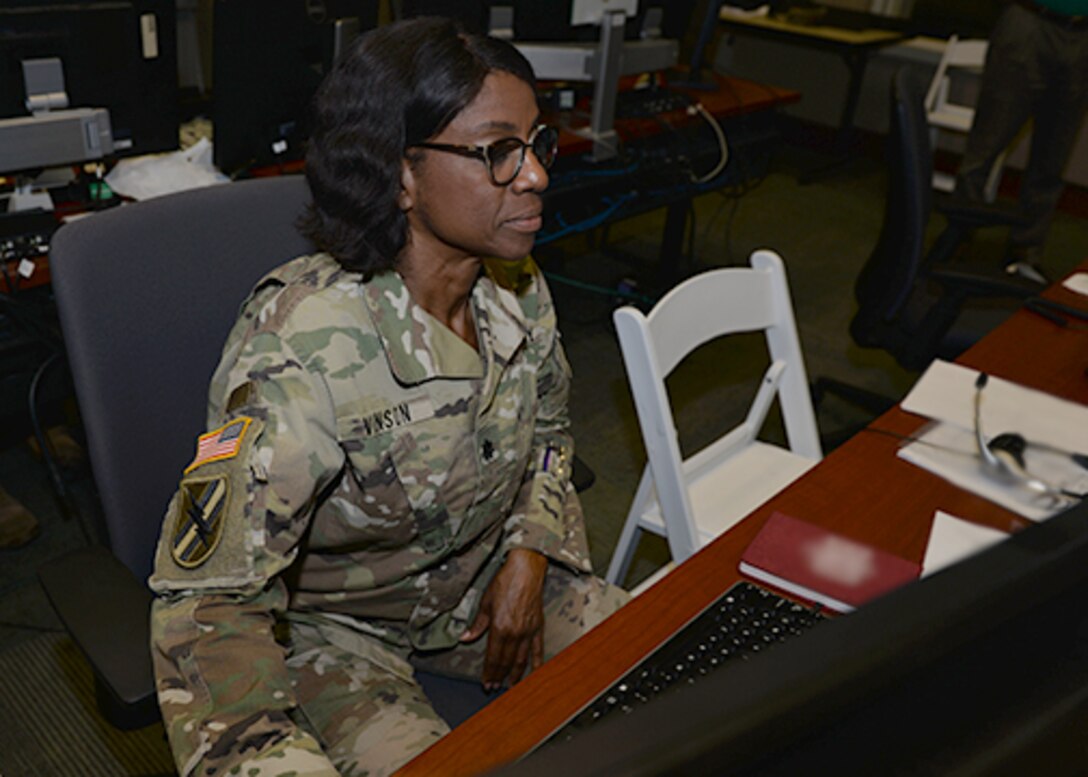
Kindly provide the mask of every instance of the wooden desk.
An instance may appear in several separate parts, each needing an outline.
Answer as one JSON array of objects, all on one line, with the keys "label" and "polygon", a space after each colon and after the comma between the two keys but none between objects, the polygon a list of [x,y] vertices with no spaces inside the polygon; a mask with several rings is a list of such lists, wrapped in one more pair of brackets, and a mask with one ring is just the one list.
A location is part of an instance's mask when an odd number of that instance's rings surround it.
[{"label": "wooden desk", "polygon": [[50,284],[51,280],[47,256],[43,255],[34,260],[34,268],[29,277],[24,277],[19,274],[20,261],[9,261],[5,262],[4,272],[0,273],[0,293],[9,294],[13,292],[8,283],[8,278],[12,279],[15,293],[24,290]]},{"label": "wooden desk", "polygon": [[[712,74],[716,89],[709,91],[690,89],[677,89],[701,103],[719,121],[776,109],[782,106],[799,102],[802,94],[795,90],[765,84],[735,77]],[[582,106],[580,113],[564,112],[554,118],[560,128],[559,153],[561,157],[582,155],[592,151],[593,141],[578,132],[589,130],[588,106]],[[657,119],[628,119],[620,118],[615,121],[615,128],[622,141],[646,138],[662,132],[661,122]],[[698,123],[703,119],[686,117],[682,111],[676,111],[659,118],[684,123]]]},{"label": "wooden desk", "polygon": [[[1026,520],[895,457],[899,441],[885,434],[862,432],[826,457],[822,463],[583,638],[535,672],[402,769],[399,775],[474,775],[519,758],[547,737],[739,579],[739,556],[772,512],[777,510],[820,524],[918,562],[923,557],[935,509],[940,509],[969,520],[1007,530],[1025,527]],[[957,360],[962,364],[1084,404],[1088,404],[1088,331],[1063,329],[1035,314],[1021,311]],[[906,436],[918,430],[925,420],[894,407],[871,426]],[[1084,298],[1055,286],[1045,296],[1082,308],[1088,307]]]},{"label": "wooden desk", "polygon": [[[844,157],[849,151],[853,135],[855,116],[867,63],[872,54],[879,49],[902,40],[906,37],[903,32],[885,29],[848,29],[816,24],[800,24],[775,16],[756,17],[740,16],[723,6],[719,17],[722,25],[728,32],[829,51],[839,56],[847,67],[849,78],[835,139],[835,152],[838,157]],[[813,182],[826,168],[802,177],[802,183]],[[830,167],[840,164],[840,159]]]},{"label": "wooden desk", "polygon": [[[734,160],[766,148],[778,137],[775,112],[781,106],[799,101],[800,92],[717,74],[715,90],[678,89],[698,101],[720,123],[728,139],[732,162],[709,182],[701,183],[688,180],[676,156],[680,149],[691,158],[707,152],[706,146],[691,141],[700,133],[711,134],[708,123],[699,115],[691,116],[682,108],[653,118],[620,118],[614,126],[628,153],[621,159],[596,164],[586,158],[594,144],[578,131],[589,126],[588,106],[546,118],[561,129],[558,159],[551,173],[551,187],[544,193],[545,225],[537,237],[538,248],[569,234],[584,232],[664,207],[668,208],[660,244],[657,276],[650,285],[664,291],[695,270],[684,262],[683,246],[691,197],[732,184],[744,183],[744,171],[751,168]],[[708,160],[700,159],[698,171],[713,169],[718,158],[716,141]]]}]

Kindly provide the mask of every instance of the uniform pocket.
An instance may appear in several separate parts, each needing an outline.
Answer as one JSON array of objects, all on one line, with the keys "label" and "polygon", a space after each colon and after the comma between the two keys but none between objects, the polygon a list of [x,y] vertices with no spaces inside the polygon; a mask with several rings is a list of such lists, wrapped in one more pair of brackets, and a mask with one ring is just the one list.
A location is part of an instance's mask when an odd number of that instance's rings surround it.
[{"label": "uniform pocket", "polygon": [[416,434],[405,428],[369,435],[365,424],[370,418],[346,419],[340,429],[341,444],[347,454],[351,472],[330,499],[338,509],[344,524],[339,527],[322,525],[320,533],[325,541],[364,542],[376,549],[396,549],[415,544],[430,554],[446,547],[451,536],[450,523],[438,483],[442,482],[442,474],[436,471],[436,462],[428,459],[426,452],[421,450]]}]

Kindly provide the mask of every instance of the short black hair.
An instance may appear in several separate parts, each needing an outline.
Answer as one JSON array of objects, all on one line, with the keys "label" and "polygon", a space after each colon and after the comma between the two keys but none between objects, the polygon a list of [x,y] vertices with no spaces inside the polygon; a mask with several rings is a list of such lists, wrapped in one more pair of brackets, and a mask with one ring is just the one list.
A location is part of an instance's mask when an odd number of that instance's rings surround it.
[{"label": "short black hair", "polygon": [[495,38],[468,33],[448,19],[424,17],[379,27],[361,37],[318,89],[312,107],[311,135],[306,154],[305,171],[314,201],[300,223],[300,230],[321,250],[330,254],[346,269],[363,272],[365,277],[393,267],[407,240],[407,218],[398,206],[402,165],[408,147],[435,137],[477,96],[488,73],[499,70],[513,74],[535,89],[535,78],[530,64],[511,44]]}]

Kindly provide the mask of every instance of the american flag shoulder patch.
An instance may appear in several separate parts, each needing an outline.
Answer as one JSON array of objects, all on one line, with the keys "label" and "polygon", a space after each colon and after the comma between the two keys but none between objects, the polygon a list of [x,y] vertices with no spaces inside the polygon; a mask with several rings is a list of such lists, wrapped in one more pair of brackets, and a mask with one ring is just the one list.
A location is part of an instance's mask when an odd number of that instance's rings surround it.
[{"label": "american flag shoulder patch", "polygon": [[235,419],[220,428],[207,432],[198,438],[195,459],[184,469],[185,475],[200,466],[208,463],[232,458],[240,452],[247,430],[253,419],[244,416]]}]

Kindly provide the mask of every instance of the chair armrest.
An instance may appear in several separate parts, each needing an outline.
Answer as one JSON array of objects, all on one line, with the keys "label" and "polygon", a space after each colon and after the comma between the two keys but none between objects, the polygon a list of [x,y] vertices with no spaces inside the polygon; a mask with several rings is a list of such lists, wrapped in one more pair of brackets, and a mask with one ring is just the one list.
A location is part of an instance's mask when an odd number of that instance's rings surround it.
[{"label": "chair armrest", "polygon": [[934,209],[950,220],[964,227],[974,228],[992,226],[1013,226],[1025,223],[1025,218],[1015,207],[1001,203],[988,204],[971,201],[957,195],[934,197]]},{"label": "chair armrest", "polygon": [[73,640],[91,666],[96,680],[96,695],[101,713],[115,727],[126,730],[151,724],[159,718],[151,661],[149,615],[152,593],[118,559],[100,545],[77,550],[39,567],[38,577],[51,604]]},{"label": "chair armrest", "polygon": [[576,453],[573,459],[571,481],[577,493],[581,493],[591,487],[595,481],[595,473]]},{"label": "chair armrest", "polygon": [[995,269],[989,272],[980,268],[950,265],[930,267],[926,274],[928,278],[965,296],[1008,297],[1026,299],[1038,293],[1040,286],[1017,276],[1013,276]]}]

